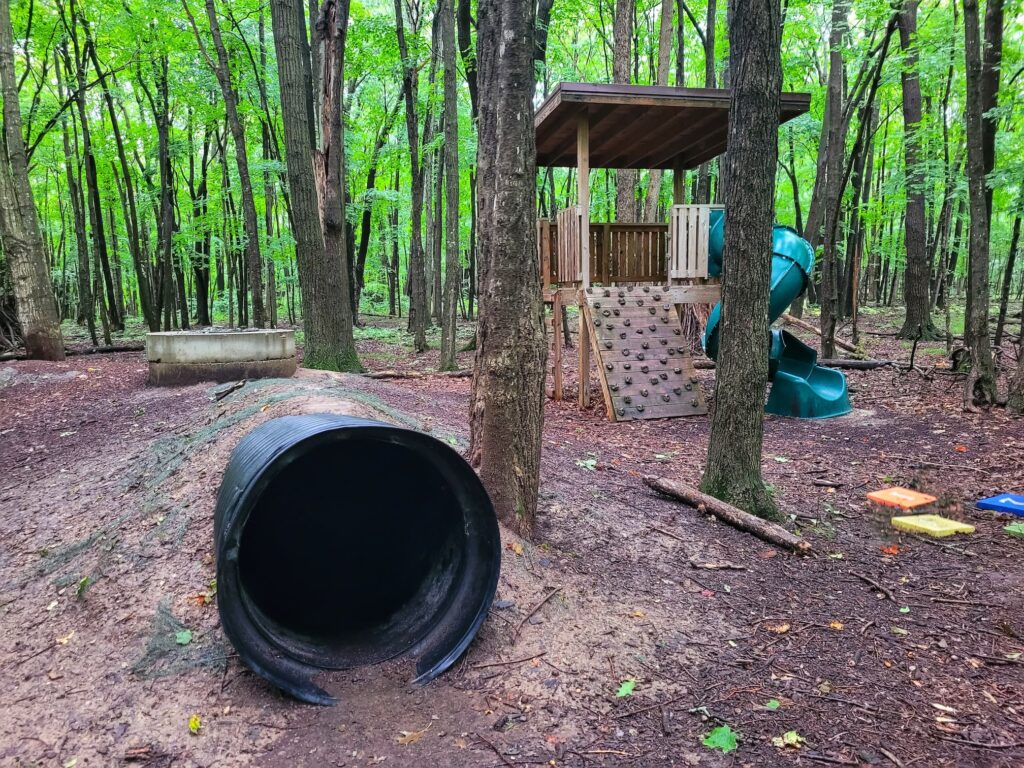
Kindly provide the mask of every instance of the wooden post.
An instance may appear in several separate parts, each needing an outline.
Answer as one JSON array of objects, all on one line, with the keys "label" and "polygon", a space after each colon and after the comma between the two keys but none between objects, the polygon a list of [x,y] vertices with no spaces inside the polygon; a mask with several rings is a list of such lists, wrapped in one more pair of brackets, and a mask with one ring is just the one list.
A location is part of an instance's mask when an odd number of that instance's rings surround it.
[{"label": "wooden post", "polygon": [[562,300],[560,291],[556,286],[553,299],[553,367],[553,399],[560,402],[563,398],[562,365],[562,351],[563,347],[562,328]]},{"label": "wooden post", "polygon": [[580,307],[578,348],[579,360],[579,394],[578,401],[581,408],[588,408],[590,403],[589,379],[590,373],[590,330],[583,307],[585,301],[585,292],[590,286],[590,266],[589,155],[589,116],[585,107],[577,121],[578,199],[580,214],[580,235],[581,281],[582,289],[579,293],[578,302]]}]

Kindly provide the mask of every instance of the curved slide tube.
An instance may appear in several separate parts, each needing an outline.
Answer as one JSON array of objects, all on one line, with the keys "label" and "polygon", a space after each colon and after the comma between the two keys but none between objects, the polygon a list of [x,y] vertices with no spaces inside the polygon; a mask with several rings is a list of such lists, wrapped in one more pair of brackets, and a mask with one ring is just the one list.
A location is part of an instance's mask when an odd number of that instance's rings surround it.
[{"label": "curved slide tube", "polygon": [[[852,411],[845,378],[840,371],[817,365],[817,352],[786,331],[777,329],[769,331],[769,374],[772,384],[765,411],[776,415],[803,418],[825,418],[844,415]],[[809,243],[789,227],[776,225],[773,229],[771,282],[770,286],[769,323],[774,322],[805,289],[814,263],[814,253]],[[713,276],[721,275],[724,237],[724,211],[711,211],[709,243],[709,273]],[[707,324],[704,339],[705,352],[714,360],[718,354],[718,328],[721,312],[721,302],[714,307]]]}]

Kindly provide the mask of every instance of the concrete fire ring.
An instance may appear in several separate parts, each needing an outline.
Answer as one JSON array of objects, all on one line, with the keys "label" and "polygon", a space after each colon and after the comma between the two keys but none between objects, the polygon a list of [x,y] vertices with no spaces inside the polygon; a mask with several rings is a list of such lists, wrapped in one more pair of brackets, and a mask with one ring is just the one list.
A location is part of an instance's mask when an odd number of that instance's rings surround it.
[{"label": "concrete fire ring", "polygon": [[146,351],[149,368],[149,384],[159,386],[186,385],[206,381],[220,382],[233,380],[292,376],[297,368],[294,331],[273,329],[242,329],[238,330],[161,332],[147,334]]}]

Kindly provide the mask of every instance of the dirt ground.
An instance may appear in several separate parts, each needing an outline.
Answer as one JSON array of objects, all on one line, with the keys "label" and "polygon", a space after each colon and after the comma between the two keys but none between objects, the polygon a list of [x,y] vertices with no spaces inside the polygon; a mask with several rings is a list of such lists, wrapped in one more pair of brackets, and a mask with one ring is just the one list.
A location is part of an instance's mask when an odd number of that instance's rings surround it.
[{"label": "dirt ground", "polygon": [[[223,466],[240,437],[260,422],[291,413],[352,410],[411,425],[466,448],[469,379],[440,377],[385,380],[302,371],[295,379],[252,382],[217,402],[210,386],[148,389],[143,353],[76,356],[61,364],[0,362],[0,766],[526,766],[754,766],[779,765],[1024,766],[1024,541],[1002,531],[1008,520],[975,509],[972,501],[1001,491],[1024,491],[1024,423],[998,411],[970,415],[961,409],[961,379],[944,368],[944,348],[931,344],[917,349],[920,371],[848,371],[855,412],[839,419],[807,421],[767,417],[764,470],[793,528],[812,541],[814,556],[797,558],[648,490],[639,479],[648,473],[699,482],[710,423],[708,417],[611,425],[599,406],[581,412],[571,400],[547,403],[538,536],[532,544],[505,533],[497,603],[468,653],[445,676],[423,688],[410,687],[408,670],[373,668],[327,676],[324,685],[342,701],[332,709],[288,701],[241,665],[219,629],[213,585],[212,512]],[[864,493],[895,483],[939,496],[941,513],[976,526],[976,533],[939,542],[897,533]],[[368,368],[430,371],[438,352],[414,358],[396,323],[371,317],[358,345]],[[865,321],[868,355],[906,360],[910,350],[888,334],[896,319],[878,315]],[[739,748],[726,755],[702,745],[704,735],[724,723],[739,735]],[[772,744],[789,731],[800,735],[800,747]],[[566,361],[567,395],[578,387]],[[714,373],[700,371],[710,397]]]}]

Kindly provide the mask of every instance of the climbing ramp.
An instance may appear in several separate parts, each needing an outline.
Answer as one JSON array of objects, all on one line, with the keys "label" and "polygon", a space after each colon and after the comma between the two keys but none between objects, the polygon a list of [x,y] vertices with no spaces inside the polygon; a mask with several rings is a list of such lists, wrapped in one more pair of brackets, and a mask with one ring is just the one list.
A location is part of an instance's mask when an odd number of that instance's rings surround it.
[{"label": "climbing ramp", "polygon": [[701,392],[691,356],[682,339],[679,314],[676,307],[669,299],[668,288],[644,286],[615,288],[589,288],[583,294],[582,309],[600,374],[601,387],[609,419],[613,421],[666,418],[707,414],[707,407]]}]

